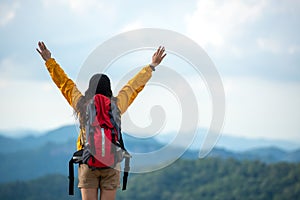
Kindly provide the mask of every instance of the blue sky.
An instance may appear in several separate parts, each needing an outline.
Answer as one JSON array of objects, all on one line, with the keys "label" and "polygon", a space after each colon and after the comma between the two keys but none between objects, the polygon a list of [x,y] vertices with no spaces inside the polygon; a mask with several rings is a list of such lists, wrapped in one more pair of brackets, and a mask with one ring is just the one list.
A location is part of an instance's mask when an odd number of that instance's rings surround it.
[{"label": "blue sky", "polygon": [[[300,2],[295,0],[278,1],[266,0],[239,1],[235,0],[221,1],[217,0],[203,1],[199,0],[189,1],[123,1],[119,0],[111,2],[100,0],[42,0],[38,1],[30,0],[0,0],[0,82],[1,102],[0,109],[1,113],[0,126],[2,130],[8,130],[29,129],[41,131],[47,130],[67,124],[75,123],[72,110],[51,81],[41,59],[35,50],[38,40],[45,41],[53,55],[65,70],[68,75],[75,80],[87,56],[101,43],[122,32],[142,28],[158,28],[172,30],[185,35],[199,44],[207,53],[214,63],[222,78],[226,96],[226,118],[222,133],[247,137],[273,138],[300,141],[300,93],[300,39],[299,35],[300,19]],[[209,98],[203,87],[204,94],[198,94],[202,120],[199,126],[204,127],[209,127],[210,105]],[[130,113],[138,112],[139,105],[138,101]],[[146,91],[140,99],[152,97]],[[142,117],[137,114],[137,123],[142,123]],[[179,119],[173,119],[169,126],[173,126]],[[129,56],[123,63],[130,63]],[[144,64],[150,62],[151,52],[148,59]]]}]

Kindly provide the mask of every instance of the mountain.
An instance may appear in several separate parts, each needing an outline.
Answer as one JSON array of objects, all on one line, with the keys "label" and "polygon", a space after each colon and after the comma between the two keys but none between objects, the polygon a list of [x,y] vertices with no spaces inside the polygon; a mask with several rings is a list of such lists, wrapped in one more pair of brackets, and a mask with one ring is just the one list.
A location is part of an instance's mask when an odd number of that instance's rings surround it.
[{"label": "mountain", "polygon": [[67,175],[68,171],[68,162],[70,159],[72,154],[75,150],[75,146],[73,141],[70,141],[64,144],[47,143],[43,146],[35,149],[21,150],[16,152],[8,153],[0,153],[0,155],[2,162],[0,166],[0,182],[6,182],[14,180],[28,180],[49,174],[55,173]]},{"label": "mountain", "polygon": [[[72,140],[76,141],[78,134],[78,127],[74,125],[63,126],[63,127],[46,132],[41,135],[37,136],[28,135],[21,138],[15,138],[4,136],[2,135],[9,135],[0,132],[0,142],[1,148],[0,152],[4,153],[7,152],[15,152],[21,150],[32,149],[43,146],[46,142],[52,142],[62,144],[67,141]],[[281,140],[259,139],[246,138],[227,135],[223,133],[217,142],[216,147],[219,148],[225,149],[230,151],[241,152],[259,148],[277,147],[285,151],[293,151],[300,148],[300,142],[294,142]],[[159,147],[169,143],[172,139],[174,137],[174,133],[170,133],[151,138],[147,138],[143,139],[139,138],[134,138],[128,134],[124,137],[126,137],[126,142],[132,143],[136,142],[141,143],[155,144],[160,144]],[[201,147],[206,135],[207,129],[199,129],[198,133],[193,142],[190,149],[197,150]],[[186,148],[179,143],[175,146]],[[151,148],[157,149],[158,147],[154,146],[154,147],[147,146]],[[128,145],[130,147],[132,146]]]},{"label": "mountain", "polygon": [[[293,163],[300,163],[300,149],[293,151],[285,151],[276,147],[268,147],[264,148],[259,148],[241,152],[228,151],[228,150],[220,148],[215,148],[209,153],[207,157],[213,157],[225,159],[231,158],[237,160],[255,160],[266,163],[288,162]],[[187,150],[183,156],[183,158],[190,159],[197,159],[198,157],[198,153],[197,151]]]},{"label": "mountain", "polygon": [[270,147],[268,148],[259,148],[247,151],[243,153],[245,159],[252,160],[260,160],[269,163],[274,162],[278,162],[286,160],[286,157],[292,153],[294,152],[289,152],[283,151],[283,150],[276,147]]},{"label": "mountain", "polygon": [[[29,136],[17,139],[0,136],[0,143],[1,147],[0,154],[1,158],[0,173],[0,182],[6,182],[16,180],[27,180],[54,173],[66,175],[68,174],[68,162],[73,154],[76,150],[76,146],[77,130],[75,126],[67,126],[51,131],[41,136]],[[288,162],[292,162],[296,163],[300,162],[300,148],[297,150],[289,151],[274,146],[272,147],[267,147],[252,149],[244,151],[233,151],[228,149],[216,147],[211,151],[208,157],[216,157],[224,159],[231,158],[237,160],[258,160],[265,163]],[[166,146],[164,143],[152,138],[142,139],[133,137],[125,133],[124,136],[125,145],[128,151],[137,154],[147,153],[156,151]],[[198,159],[198,149],[183,149],[179,146],[172,146],[171,151],[159,155],[154,162],[160,163],[165,161],[172,157],[172,154],[176,154],[178,152],[185,152],[182,156],[183,159]],[[143,166],[153,164],[153,160],[146,158],[142,162]],[[140,161],[138,163],[134,155],[131,162],[133,167],[139,167]]]},{"label": "mountain", "polygon": [[[271,139],[267,139],[247,138],[234,136],[227,134],[221,134],[217,141],[215,147],[230,150],[228,151],[242,152],[247,151],[253,149],[259,148],[276,147],[282,149],[286,151],[293,151],[300,148],[300,141],[277,140]],[[190,147],[190,148],[194,150],[198,150],[201,148],[207,134],[207,130],[205,129],[199,129]],[[165,144],[170,142],[169,141],[176,136],[175,133],[167,133],[158,137],[157,138],[158,141]],[[186,147],[179,143],[178,143],[177,146]],[[183,135],[185,134],[180,134]]]},{"label": "mountain", "polygon": [[[0,184],[0,199],[7,200],[53,200],[80,200],[81,198],[80,191],[77,189],[74,190],[75,194],[74,196],[68,196],[68,179],[66,176],[58,174],[48,174],[50,175],[43,176],[37,179],[35,177],[31,180],[25,181],[18,181],[2,184]],[[76,184],[77,186],[77,179]]]},{"label": "mountain", "polygon": [[156,200],[175,200],[179,199],[190,200],[215,200],[219,199],[226,200],[236,199],[249,200],[259,200],[280,199],[282,200],[299,199],[300,192],[299,187],[300,171],[300,164],[283,163],[267,164],[257,161],[240,161],[229,159],[208,158],[200,160],[179,160],[167,167],[157,171],[149,173],[136,175],[129,180],[128,187],[128,191],[118,193],[118,198],[126,200],[131,199]]},{"label": "mountain", "polygon": [[[73,125],[68,125],[70,126],[65,126],[48,132],[42,135],[38,136],[31,136],[31,135],[20,138],[8,138],[10,137],[0,135],[0,144],[1,148],[0,153],[6,153],[22,151],[35,149],[41,147],[50,142],[56,144],[63,144],[69,141],[73,141],[75,146],[77,139],[78,135],[78,131],[77,127]],[[128,146],[128,150],[135,152],[141,153],[146,152],[153,151],[162,147],[163,145],[158,142],[152,138],[138,139],[129,135],[129,134],[124,133],[125,146]]]},{"label": "mountain", "polygon": [[217,145],[218,147],[227,149],[233,151],[240,152],[247,151],[252,149],[263,148],[276,147],[280,149],[282,149],[286,151],[293,151],[300,148],[300,141],[293,141],[283,140],[265,139],[261,139],[247,138],[232,136],[224,134],[220,136],[220,138]]},{"label": "mountain", "polygon": [[[257,161],[239,161],[231,159],[209,158],[200,160],[178,160],[171,165],[154,172],[131,175],[129,177],[127,191],[118,190],[117,195],[117,199],[130,200],[134,199],[153,200],[175,200],[179,199],[184,200],[208,200],[221,199],[227,200],[231,199],[256,200],[267,200],[271,199],[290,200],[299,199],[300,193],[300,187],[299,183],[300,177],[300,164],[284,163],[267,164]],[[0,199],[19,200],[19,199],[30,200],[50,200],[81,199],[79,190],[76,187],[74,196],[68,196],[68,177],[57,174],[51,174],[37,179],[26,181],[17,181],[0,184]]]},{"label": "mountain", "polygon": [[[17,180],[28,180],[49,174],[59,174],[68,175],[68,163],[72,155],[76,150],[74,140],[70,140],[65,143],[61,144],[50,142],[46,143],[41,147],[35,149],[31,149],[8,153],[0,153],[2,162],[0,166],[0,182],[7,182]],[[212,157],[226,159],[230,158],[237,160],[258,160],[265,163],[288,162],[300,162],[299,154],[300,150],[292,152],[288,152],[275,148],[267,148],[248,151],[241,153],[233,152],[223,149],[214,148],[208,157]],[[128,137],[129,138],[126,142],[127,147],[130,152],[141,153],[151,152],[160,149],[163,145],[158,143],[154,140],[146,141],[135,141],[136,139]],[[146,156],[142,164],[140,161],[135,160],[135,156],[132,157],[131,164],[132,169],[140,167],[139,165],[153,165],[153,160],[149,160]],[[198,151],[187,150],[181,158],[191,160],[198,160]],[[157,163],[161,163],[171,157],[167,154],[162,154],[154,160]],[[178,150],[174,148],[174,152]],[[205,158],[201,160],[208,159]]]},{"label": "mountain", "polygon": [[[0,137],[0,143],[4,148],[1,149],[0,155],[2,162],[0,166],[0,182],[6,182],[16,180],[27,180],[54,173],[68,175],[68,163],[71,157],[76,150],[76,137],[69,133],[73,133],[75,128],[74,126],[68,126],[50,132],[42,136],[36,137],[26,137],[18,139],[7,138],[5,137]],[[164,146],[153,139],[138,139],[125,134],[124,135],[125,145],[130,152],[143,153],[160,149],[160,148]]]},{"label": "mountain", "polygon": [[292,152],[288,153],[282,161],[293,162],[300,162],[300,149],[296,150]]},{"label": "mountain", "polygon": [[68,126],[64,126],[60,128],[47,132],[45,134],[38,136],[34,136],[30,135],[19,138],[10,138],[6,136],[0,135],[0,144],[1,148],[0,153],[17,152],[23,150],[35,149],[41,147],[47,143],[52,142],[57,144],[61,144],[65,143],[70,140],[76,141],[76,140],[78,133],[76,126],[72,125]]}]

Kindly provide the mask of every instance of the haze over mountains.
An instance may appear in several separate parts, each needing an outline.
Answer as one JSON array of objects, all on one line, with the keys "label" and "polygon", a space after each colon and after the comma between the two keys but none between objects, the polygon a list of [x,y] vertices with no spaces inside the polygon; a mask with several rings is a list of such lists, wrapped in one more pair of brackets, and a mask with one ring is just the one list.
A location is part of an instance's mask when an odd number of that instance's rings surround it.
[{"label": "haze over mountains", "polygon": [[[4,148],[2,148],[1,152],[12,152],[24,149],[28,149],[35,148],[44,144],[50,142],[61,144],[66,142],[70,140],[74,140],[74,145],[77,138],[78,130],[75,125],[68,125],[43,133],[39,133],[37,136],[37,133],[33,131],[24,131],[24,133],[18,132],[21,137],[9,136],[11,132],[0,131],[0,145]],[[300,141],[277,140],[267,139],[258,139],[238,137],[223,134],[217,142],[216,147],[225,149],[230,151],[241,152],[259,148],[271,147],[275,147],[287,151],[292,151],[297,150],[300,146]],[[157,143],[165,144],[169,142],[170,138],[172,137],[172,133],[166,134],[158,138],[142,139],[132,137],[128,135],[127,140],[138,140],[139,144],[142,141],[147,142],[154,141]],[[207,130],[203,129],[200,129],[193,143],[190,147],[193,150],[198,150],[201,146],[205,136]]]},{"label": "haze over mountains", "polygon": [[[28,180],[49,174],[56,173],[66,175],[68,174],[68,162],[76,149],[77,127],[73,126],[65,126],[48,132],[39,136],[28,136],[20,138],[11,138],[4,136],[0,136],[0,143],[1,147],[0,155],[2,159],[2,163],[0,166],[0,182],[7,182],[19,180]],[[283,162],[281,161],[297,163],[300,162],[300,147],[295,143],[284,141],[269,140],[249,139],[232,137],[223,135],[214,149],[210,153],[208,157],[232,158],[239,160],[258,160],[267,163]],[[166,137],[159,140],[151,138],[145,139],[135,138],[124,133],[125,145],[130,152],[139,153],[146,153],[158,150],[165,146]],[[199,136],[189,150],[184,149],[183,159],[198,159],[199,148],[201,141]],[[168,154],[159,156],[161,160],[168,158]],[[133,156],[132,165],[139,165]],[[173,149],[175,151],[183,147],[177,146]]]}]

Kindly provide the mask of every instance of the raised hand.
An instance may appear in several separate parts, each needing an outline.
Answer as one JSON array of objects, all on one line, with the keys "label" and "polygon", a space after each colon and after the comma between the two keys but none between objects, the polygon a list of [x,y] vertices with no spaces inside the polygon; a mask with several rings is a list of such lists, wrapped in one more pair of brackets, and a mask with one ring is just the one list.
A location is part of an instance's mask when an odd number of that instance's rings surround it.
[{"label": "raised hand", "polygon": [[38,44],[39,48],[36,48],[36,49],[43,59],[46,61],[51,58],[51,53],[47,48],[44,43],[45,42],[38,42]]},{"label": "raised hand", "polygon": [[152,57],[152,61],[151,66],[156,67],[158,65],[159,65],[166,55],[165,50],[165,48],[160,46],[157,50],[153,55]]}]

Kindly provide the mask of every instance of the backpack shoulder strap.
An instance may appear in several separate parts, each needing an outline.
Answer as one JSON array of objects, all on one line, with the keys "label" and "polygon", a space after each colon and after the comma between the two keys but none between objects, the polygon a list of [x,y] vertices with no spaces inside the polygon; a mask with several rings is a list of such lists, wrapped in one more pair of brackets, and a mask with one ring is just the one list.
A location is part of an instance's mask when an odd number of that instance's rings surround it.
[{"label": "backpack shoulder strap", "polygon": [[83,151],[82,149],[77,151],[73,154],[73,155],[69,162],[69,177],[68,175],[69,181],[69,195],[74,195],[74,164],[81,163],[82,161],[82,155]]},{"label": "backpack shoulder strap", "polygon": [[[94,99],[93,99],[91,100],[90,100],[86,108],[86,117],[87,121],[85,127],[86,135],[86,137],[87,139],[89,135],[92,130],[90,130],[91,128],[91,126],[95,119],[96,115],[96,111],[94,101]],[[86,144],[88,141],[89,140],[86,140]]]}]

